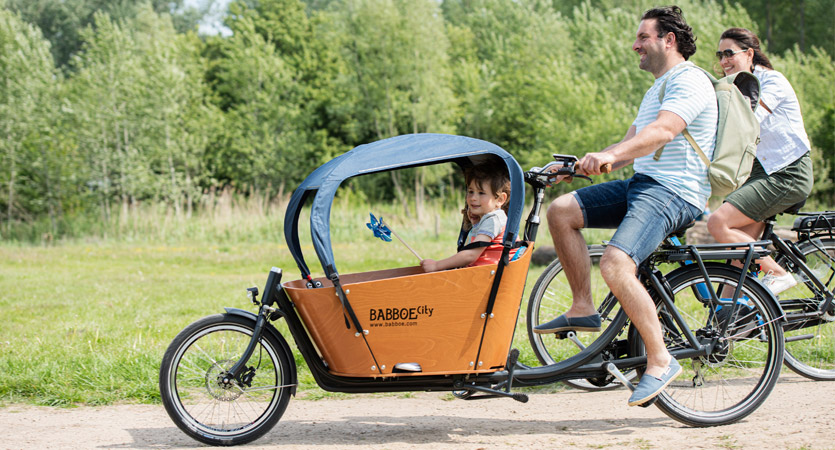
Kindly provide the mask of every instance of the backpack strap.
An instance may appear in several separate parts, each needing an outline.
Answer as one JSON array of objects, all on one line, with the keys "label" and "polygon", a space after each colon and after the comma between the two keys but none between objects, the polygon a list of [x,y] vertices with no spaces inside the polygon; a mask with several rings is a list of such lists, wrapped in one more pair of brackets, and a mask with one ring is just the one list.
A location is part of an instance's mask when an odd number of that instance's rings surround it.
[{"label": "backpack strap", "polygon": [[[710,166],[710,161],[701,149],[687,129],[685,128],[681,133],[698,154],[705,165]],[[659,90],[658,98],[660,103],[662,103],[664,98],[667,82],[674,72],[684,68],[685,64],[680,64],[672,69],[670,74],[663,82]],[[663,146],[657,150],[653,158],[656,162],[659,160],[665,147]],[[728,84],[728,88],[722,87],[722,89],[727,89],[731,87]],[[706,73],[702,68],[701,70]]]},{"label": "backpack strap", "polygon": [[[685,128],[682,133],[685,138],[699,155],[702,161],[706,166],[710,167],[710,161],[706,155],[686,128]],[[663,147],[656,152],[656,157],[653,159],[658,160],[660,157],[660,152],[663,151]]]}]

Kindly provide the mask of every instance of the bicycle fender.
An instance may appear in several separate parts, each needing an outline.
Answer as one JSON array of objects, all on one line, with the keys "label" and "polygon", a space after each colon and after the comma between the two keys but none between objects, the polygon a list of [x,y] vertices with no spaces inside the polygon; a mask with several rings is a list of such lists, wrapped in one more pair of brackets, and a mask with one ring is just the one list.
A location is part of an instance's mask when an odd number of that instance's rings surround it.
[{"label": "bicycle fender", "polygon": [[[290,374],[291,394],[295,396],[298,383],[297,376],[297,369],[294,355],[286,340],[271,323],[265,323],[264,330],[272,334],[283,348],[290,360]],[[251,319],[254,324],[258,317],[252,312],[238,308],[226,307],[224,309],[226,313]]]}]

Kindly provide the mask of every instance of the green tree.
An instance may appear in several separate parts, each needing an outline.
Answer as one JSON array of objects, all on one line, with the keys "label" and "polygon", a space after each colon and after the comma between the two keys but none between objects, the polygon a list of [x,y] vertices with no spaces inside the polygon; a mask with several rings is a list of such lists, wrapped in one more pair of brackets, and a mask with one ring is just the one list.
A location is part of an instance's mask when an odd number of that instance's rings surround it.
[{"label": "green tree", "polygon": [[[308,126],[311,131],[310,142],[318,158],[310,163],[322,162],[357,142],[354,123],[347,106],[353,104],[353,98],[345,98],[351,94],[336,82],[347,73],[347,65],[340,51],[342,37],[334,33],[330,15],[314,13],[310,15],[305,12],[305,5],[299,0],[262,0],[252,5],[247,2],[237,2],[230,5],[230,15],[225,22],[233,31],[239,27],[236,23],[245,19],[261,37],[275,47],[276,53],[294,73],[293,79],[299,92],[299,105],[312,122]],[[234,92],[222,90],[224,110],[236,101]],[[211,44],[223,41],[215,39]]]},{"label": "green tree", "polygon": [[[431,0],[350,0],[334,6],[335,24],[349,69],[348,76],[341,80],[342,86],[355,91],[351,96],[357,100],[352,113],[357,122],[357,132],[361,143],[407,133],[452,132],[457,111],[456,102],[452,91],[450,67],[447,53],[448,43],[438,3]],[[390,186],[405,207],[407,203],[407,191],[413,191],[418,218],[422,213],[422,205],[426,186],[444,182],[447,178],[444,169],[423,169],[411,171],[395,172],[390,175],[390,185],[375,179],[374,183],[386,190]]]},{"label": "green tree", "polygon": [[765,47],[772,53],[779,54],[790,51],[797,45],[802,53],[808,51],[814,46],[823,48],[830,56],[835,54],[835,37],[832,32],[835,27],[835,3],[830,0],[738,0],[739,5],[746,9],[750,16],[757,24],[756,28]]},{"label": "green tree", "polygon": [[180,11],[182,30],[195,28],[197,18],[191,10],[180,8],[184,0],[64,0],[60,1],[50,0],[6,0],[7,7],[11,10],[19,13],[24,20],[40,28],[47,40],[51,42],[51,48],[55,63],[59,67],[66,66],[74,54],[80,50],[84,39],[81,32],[86,27],[95,23],[95,13],[105,13],[117,21],[134,17],[143,4],[149,4],[158,13],[169,13],[173,11]]},{"label": "green tree", "polygon": [[832,89],[835,84],[835,65],[830,55],[820,48],[814,48],[811,52],[803,53],[797,47],[792,51],[786,52],[783,57],[778,56],[771,58],[774,68],[784,74],[793,86],[800,102],[805,128],[812,144],[812,154],[815,176],[815,183],[811,196],[825,208],[831,209],[835,202],[835,94]]},{"label": "green tree", "polygon": [[78,131],[79,145],[85,149],[85,158],[90,171],[87,183],[97,199],[103,221],[107,223],[111,219],[113,198],[118,198],[125,209],[132,202],[148,195],[149,178],[148,163],[133,145],[137,124],[132,122],[130,115],[134,109],[132,103],[141,99],[140,83],[144,70],[134,52],[132,37],[122,24],[114,23],[104,12],[95,15],[95,28],[89,27],[82,32],[84,42],[83,51],[74,57],[73,64],[76,72],[70,81],[69,99]]},{"label": "green tree", "polygon": [[[0,141],[0,182],[5,188],[0,200],[1,216],[6,225],[5,231],[10,233],[12,222],[19,220],[32,221],[40,211],[31,209],[32,196],[20,195],[21,190],[34,190],[34,172],[39,168],[32,166],[34,162],[42,160],[45,150],[47,130],[53,125],[50,114],[56,104],[53,100],[55,72],[47,43],[36,28],[22,22],[18,16],[0,9],[0,117],[4,117]],[[53,209],[57,201],[53,195],[44,201]],[[46,177],[51,180],[51,172]]]},{"label": "green tree", "polygon": [[178,217],[184,210],[189,216],[201,192],[201,187],[211,183],[204,165],[205,151],[208,143],[219,130],[220,114],[208,101],[208,90],[203,80],[205,65],[199,54],[202,45],[194,33],[178,35],[168,15],[157,15],[148,7],[138,13],[133,25],[133,40],[144,75],[140,81],[141,94],[132,113],[134,122],[141,124],[133,146],[141,145],[141,152],[146,153],[152,172],[159,175],[151,181],[155,198],[172,206]]},{"label": "green tree", "polygon": [[308,132],[311,117],[302,108],[303,86],[296,81],[297,71],[284,60],[275,45],[256,30],[254,21],[246,16],[232,23],[234,35],[223,42],[220,50],[222,57],[216,59],[213,74],[216,89],[223,97],[227,122],[219,143],[211,156],[212,168],[220,180],[236,181],[241,188],[249,186],[264,192],[283,192],[286,184],[298,182],[307,173],[306,168],[312,155]]},{"label": "green tree", "polygon": [[[524,166],[541,165],[550,153],[580,154],[601,148],[623,133],[631,119],[628,106],[621,102],[613,102],[598,82],[585,72],[595,70],[593,61],[588,62],[579,57],[571,23],[553,9],[549,1],[477,0],[459,3],[455,18],[450,19],[455,38],[456,72],[464,74],[456,78],[458,95],[463,99],[464,111],[458,133],[474,135],[496,143],[512,152]],[[607,49],[587,49],[604,53]]]},{"label": "green tree", "polygon": [[120,206],[120,218],[126,218],[141,200],[154,200],[169,204],[179,215],[184,207],[189,211],[207,175],[203,165],[205,148],[215,132],[219,117],[206,100],[207,95],[203,82],[204,65],[199,57],[199,42],[193,34],[186,35],[176,34],[168,15],[159,16],[148,7],[132,19],[117,23],[101,12],[95,16],[95,27],[85,29],[83,51],[74,58],[75,73],[71,80],[70,100],[77,125],[79,142],[85,153],[90,169],[87,183],[95,193],[104,221],[112,217],[114,199]]}]

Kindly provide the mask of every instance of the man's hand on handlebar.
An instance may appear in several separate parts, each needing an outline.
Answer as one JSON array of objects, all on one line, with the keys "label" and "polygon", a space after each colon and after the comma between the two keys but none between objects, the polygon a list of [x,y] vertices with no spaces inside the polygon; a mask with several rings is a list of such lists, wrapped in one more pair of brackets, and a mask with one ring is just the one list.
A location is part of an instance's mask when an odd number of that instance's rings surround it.
[{"label": "man's hand on handlebar", "polygon": [[[580,168],[577,157],[572,155],[567,155],[553,154],[555,161],[549,163],[543,167],[534,167],[525,173],[526,181],[535,186],[549,187],[564,181],[571,183],[574,177],[580,177],[592,181],[586,174],[587,172]],[[604,167],[599,167],[596,174],[605,173],[610,172],[612,167],[611,163],[605,163]]]},{"label": "man's hand on handlebar", "polygon": [[[601,166],[593,166],[600,159],[586,159],[591,155],[603,155],[603,153],[591,153],[578,160],[574,155],[562,155],[554,154],[555,162],[547,165],[543,168],[557,175],[549,178],[550,185],[557,184],[562,181],[572,182],[574,177],[577,176],[591,181],[588,175],[597,175],[611,172],[612,167],[612,163],[607,161],[601,162]],[[605,160],[612,159],[607,154]],[[589,167],[583,165],[584,161]]]},{"label": "man's hand on handlebar", "polygon": [[544,167],[544,170],[552,174],[548,178],[548,187],[558,184],[563,181],[571,183],[576,174],[574,165],[564,165],[560,162],[552,162]]},{"label": "man's hand on handlebar", "polygon": [[613,166],[615,162],[615,158],[608,152],[595,152],[591,153],[588,153],[575,164],[575,170],[577,174],[594,175],[599,175],[611,172]]}]

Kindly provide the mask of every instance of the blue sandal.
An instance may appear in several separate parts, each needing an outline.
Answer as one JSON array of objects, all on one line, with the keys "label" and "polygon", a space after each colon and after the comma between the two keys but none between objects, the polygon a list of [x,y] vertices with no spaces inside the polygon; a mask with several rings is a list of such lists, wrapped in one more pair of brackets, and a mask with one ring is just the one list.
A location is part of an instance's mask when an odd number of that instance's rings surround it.
[{"label": "blue sandal", "polygon": [[650,375],[644,374],[629,399],[628,406],[638,406],[654,398],[670,384],[678,375],[682,373],[682,368],[676,359],[672,359],[668,367],[660,378]]},{"label": "blue sandal", "polygon": [[590,315],[590,316],[568,318],[564,314],[544,324],[534,327],[534,333],[541,334],[547,334],[570,330],[577,331],[594,332],[601,331],[601,318],[599,314]]}]

